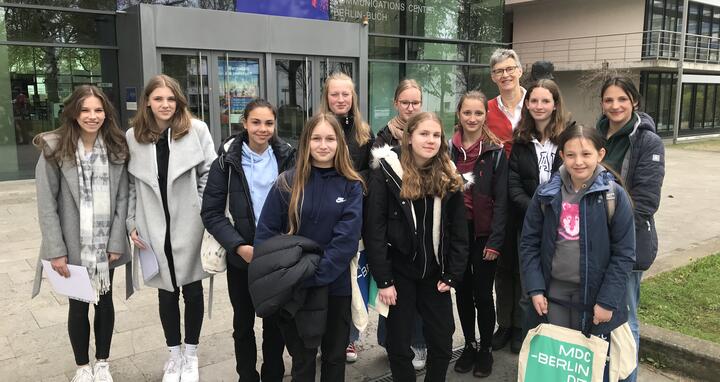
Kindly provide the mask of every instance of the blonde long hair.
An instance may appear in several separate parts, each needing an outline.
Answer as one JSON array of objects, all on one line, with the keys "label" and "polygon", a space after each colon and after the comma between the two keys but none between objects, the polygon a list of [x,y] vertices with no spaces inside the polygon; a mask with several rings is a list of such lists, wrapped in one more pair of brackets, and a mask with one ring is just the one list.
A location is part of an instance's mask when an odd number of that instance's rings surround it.
[{"label": "blonde long hair", "polygon": [[151,143],[157,141],[161,133],[151,109],[149,105],[149,96],[155,89],[165,87],[169,88],[172,92],[175,98],[176,104],[176,110],[168,125],[172,128],[172,139],[176,140],[187,134],[191,126],[191,121],[193,117],[188,108],[188,102],[178,82],[173,78],[164,74],[160,74],[153,77],[149,80],[144,89],[143,94],[140,100],[137,113],[131,122],[134,129],[134,134],[135,138],[138,143]]},{"label": "blonde long hair", "polygon": [[334,72],[328,76],[324,84],[319,109],[320,113],[326,113],[333,114],[328,103],[328,92],[330,81],[346,81],[351,84],[352,92],[352,103],[351,112],[354,120],[355,132],[355,139],[360,147],[361,146],[365,145],[371,138],[369,125],[364,120],[359,108],[358,98],[354,83],[351,77],[341,72]]},{"label": "blonde long hair", "polygon": [[333,162],[333,166],[338,173],[349,181],[359,181],[365,190],[365,185],[359,174],[354,170],[342,129],[334,115],[327,113],[318,113],[308,120],[300,136],[294,177],[290,186],[285,172],[279,177],[278,184],[281,189],[290,193],[290,199],[288,205],[288,234],[295,234],[300,230],[302,201],[304,194],[304,189],[310,177],[312,162],[310,150],[310,139],[315,128],[323,122],[328,123],[334,131],[337,139],[337,147]]},{"label": "blonde long hair", "polygon": [[[408,121],[401,145],[402,154],[400,160],[403,171],[402,184],[400,194],[401,198],[413,200],[429,195],[436,196],[442,198],[449,192],[454,192],[462,189],[463,182],[449,156],[447,144],[441,121],[435,113],[427,112],[421,112],[411,117]],[[421,123],[430,119],[441,126],[441,139],[439,152],[421,168],[415,162],[410,141],[411,135]]]}]

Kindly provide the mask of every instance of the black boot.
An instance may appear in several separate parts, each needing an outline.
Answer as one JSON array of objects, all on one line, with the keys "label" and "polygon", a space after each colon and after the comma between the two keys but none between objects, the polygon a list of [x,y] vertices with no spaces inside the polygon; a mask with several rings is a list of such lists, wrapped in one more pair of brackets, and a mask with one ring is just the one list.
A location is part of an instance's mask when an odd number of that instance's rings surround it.
[{"label": "black boot", "polygon": [[454,370],[459,373],[466,373],[471,371],[475,362],[476,358],[477,351],[477,347],[475,342],[466,342],[465,348],[463,350],[461,355],[455,363]]},{"label": "black boot", "polygon": [[512,353],[519,354],[521,350],[523,341],[524,339],[523,334],[523,330],[520,328],[513,328],[512,331],[511,349]]},{"label": "black boot", "polygon": [[503,327],[498,327],[497,331],[494,334],[492,340],[492,350],[499,350],[505,347],[510,340],[512,335],[512,329]]},{"label": "black boot", "polygon": [[493,358],[491,348],[487,348],[485,349],[480,349],[478,352],[476,361],[473,368],[473,376],[481,378],[487,377],[492,373]]}]

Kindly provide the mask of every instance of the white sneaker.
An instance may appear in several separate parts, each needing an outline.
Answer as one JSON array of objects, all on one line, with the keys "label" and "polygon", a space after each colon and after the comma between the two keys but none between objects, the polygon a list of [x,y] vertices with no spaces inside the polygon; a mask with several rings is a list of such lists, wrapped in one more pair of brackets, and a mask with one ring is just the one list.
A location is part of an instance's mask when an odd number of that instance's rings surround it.
[{"label": "white sneaker", "polygon": [[198,360],[197,356],[184,355],[184,361],[182,369],[181,382],[199,382]]},{"label": "white sneaker", "polygon": [[105,361],[99,361],[95,363],[93,370],[94,378],[93,382],[113,382],[113,379],[109,370],[109,363]]},{"label": "white sneaker", "polygon": [[411,348],[414,353],[414,357],[412,361],[412,364],[415,370],[421,370],[425,368],[427,356],[427,348],[423,347],[424,348],[417,348],[411,346]]},{"label": "white sneaker", "polygon": [[72,382],[93,382],[93,372],[89,365],[87,365],[78,368],[75,375],[71,381]]},{"label": "white sneaker", "polygon": [[163,377],[162,382],[181,382],[181,375],[183,368],[183,356],[177,356],[175,357],[171,356],[166,362],[164,366],[164,373]]}]

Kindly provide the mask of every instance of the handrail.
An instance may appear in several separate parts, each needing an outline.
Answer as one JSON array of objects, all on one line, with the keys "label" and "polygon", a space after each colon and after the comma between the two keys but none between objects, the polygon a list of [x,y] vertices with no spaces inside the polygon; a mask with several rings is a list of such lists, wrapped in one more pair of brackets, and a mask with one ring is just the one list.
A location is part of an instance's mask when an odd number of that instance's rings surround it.
[{"label": "handrail", "polygon": [[[628,62],[637,62],[645,60],[661,60],[674,61],[679,59],[680,42],[680,32],[664,30],[649,30],[645,31],[565,38],[513,42],[513,48],[518,52],[525,62],[532,62],[538,60],[549,60],[555,63],[591,63],[621,61]],[[686,34],[687,43],[685,51],[685,62],[720,64],[720,37],[716,37],[693,34]]]}]

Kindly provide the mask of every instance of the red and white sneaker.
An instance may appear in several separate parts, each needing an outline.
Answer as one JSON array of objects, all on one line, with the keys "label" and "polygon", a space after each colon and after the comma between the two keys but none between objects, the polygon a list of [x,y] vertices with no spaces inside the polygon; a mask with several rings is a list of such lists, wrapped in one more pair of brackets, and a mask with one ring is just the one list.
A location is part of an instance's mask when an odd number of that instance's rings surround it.
[{"label": "red and white sneaker", "polygon": [[354,341],[347,346],[346,351],[346,362],[348,363],[352,363],[356,362],[358,358],[358,355]]}]

